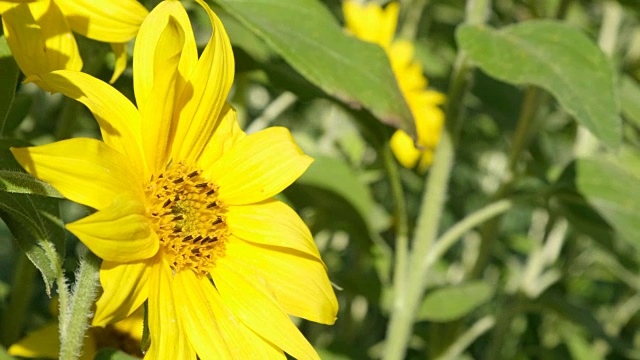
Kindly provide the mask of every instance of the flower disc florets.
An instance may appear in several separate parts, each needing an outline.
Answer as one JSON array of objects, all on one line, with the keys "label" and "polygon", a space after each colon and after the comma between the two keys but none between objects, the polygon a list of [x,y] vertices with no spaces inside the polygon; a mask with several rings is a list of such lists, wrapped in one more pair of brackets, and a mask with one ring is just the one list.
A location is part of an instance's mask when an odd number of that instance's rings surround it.
[{"label": "flower disc florets", "polygon": [[162,173],[152,178],[146,189],[147,205],[147,214],[160,240],[161,250],[175,271],[190,269],[200,274],[206,274],[215,264],[216,259],[225,255],[225,243],[229,233],[226,221],[226,206],[217,198],[218,186],[208,181],[201,176],[202,171],[188,166],[182,163],[170,166]]}]

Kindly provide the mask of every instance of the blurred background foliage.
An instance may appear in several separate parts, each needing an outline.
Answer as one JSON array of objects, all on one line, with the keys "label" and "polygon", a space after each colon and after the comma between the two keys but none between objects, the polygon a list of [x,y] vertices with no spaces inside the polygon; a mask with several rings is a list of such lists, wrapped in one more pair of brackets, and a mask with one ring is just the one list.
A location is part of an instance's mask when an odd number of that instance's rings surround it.
[{"label": "blurred background foliage", "polygon": [[[502,199],[518,199],[517,205],[463,234],[462,239],[435,258],[424,277],[426,288],[409,344],[408,359],[569,359],[609,359],[640,358],[640,151],[640,4],[634,0],[494,0],[485,25],[465,25],[465,0],[402,0],[397,36],[414,42],[417,60],[422,64],[431,88],[451,96],[452,75],[462,48],[468,57],[467,86],[457,105],[462,120],[439,233],[486,205]],[[412,123],[381,50],[344,35],[342,5],[339,0],[252,1],[222,0],[210,2],[229,32],[236,59],[236,80],[230,101],[238,111],[242,127],[250,133],[275,124],[288,127],[305,152],[317,159],[305,175],[283,193],[283,199],[294,207],[310,227],[336,287],[340,306],[337,323],[330,327],[301,321],[299,326],[325,360],[381,358],[393,301],[392,285],[397,216],[385,156],[390,156],[385,144],[397,126],[411,130]],[[58,216],[66,223],[88,214],[88,210],[58,197],[46,184],[30,195],[20,194],[19,181],[9,176],[19,169],[6,149],[17,143],[41,144],[70,137],[100,137],[96,122],[83,106],[58,94],[51,95],[30,84],[15,83],[19,74],[4,40],[0,37],[0,108],[9,110],[0,114],[0,188],[0,215],[8,226],[0,226],[0,340],[5,348],[27,333],[51,321],[46,264],[41,277],[20,250],[34,235],[55,240],[70,278],[76,269],[79,242],[68,234],[63,244]],[[108,82],[113,70],[113,57],[108,46],[77,36],[85,64],[83,70]],[[411,230],[418,222],[427,176],[411,169],[399,168]],[[205,12],[186,1],[199,45],[203,47],[211,34]],[[114,85],[133,100],[131,66]],[[31,240],[30,257],[37,265],[40,248]],[[115,358],[110,349],[98,356]],[[28,224],[33,218],[44,219],[41,224]],[[150,9],[157,1],[141,1]],[[12,358],[0,351],[0,359]]]}]

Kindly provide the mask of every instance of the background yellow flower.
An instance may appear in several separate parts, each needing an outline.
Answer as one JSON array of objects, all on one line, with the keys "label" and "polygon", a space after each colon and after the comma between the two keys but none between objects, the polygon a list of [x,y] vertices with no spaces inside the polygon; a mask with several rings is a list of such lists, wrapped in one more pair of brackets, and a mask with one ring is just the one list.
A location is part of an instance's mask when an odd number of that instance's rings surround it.
[{"label": "background yellow flower", "polygon": [[363,4],[350,0],[343,2],[343,10],[347,29],[354,35],[360,39],[380,45],[385,51],[388,56],[399,87],[414,117],[418,137],[416,142],[407,134],[401,130],[396,131],[392,136],[390,144],[393,152],[398,160],[404,167],[411,168],[418,166],[419,171],[425,171],[431,163],[444,121],[444,114],[439,106],[446,100],[441,93],[427,89],[428,83],[424,75],[422,66],[414,60],[414,47],[411,42],[404,40],[394,40],[398,17],[398,4],[394,2],[387,5],[384,9],[379,5],[373,2]]}]

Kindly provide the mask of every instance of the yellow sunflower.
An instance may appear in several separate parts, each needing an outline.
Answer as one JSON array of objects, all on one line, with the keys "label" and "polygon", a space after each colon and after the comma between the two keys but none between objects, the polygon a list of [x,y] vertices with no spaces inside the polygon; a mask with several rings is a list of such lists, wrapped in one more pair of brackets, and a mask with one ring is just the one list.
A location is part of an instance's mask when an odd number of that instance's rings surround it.
[{"label": "yellow sunflower", "polygon": [[125,44],[137,34],[140,25],[148,13],[145,7],[136,0],[107,0],[103,1],[83,0],[0,0],[0,13],[6,38],[18,65],[24,74],[28,76],[62,69],[79,71],[82,67],[82,62],[72,30],[94,40],[111,43],[116,59],[112,82],[116,80],[126,67],[127,58]]},{"label": "yellow sunflower", "polygon": [[343,9],[347,30],[359,39],[379,45],[384,49],[388,56],[399,87],[414,117],[417,131],[417,147],[412,138],[403,131],[399,130],[394,133],[391,139],[391,149],[398,160],[404,167],[411,168],[418,166],[419,171],[425,171],[431,163],[433,156],[433,152],[438,142],[444,121],[444,114],[439,106],[446,100],[441,93],[427,89],[428,82],[424,75],[422,66],[414,60],[414,46],[411,42],[404,40],[394,40],[398,17],[398,4],[394,2],[387,5],[384,9],[377,4],[372,2],[365,5],[352,0],[343,1]]},{"label": "yellow sunflower", "polygon": [[290,207],[272,198],[299,177],[313,160],[301,152],[287,129],[274,127],[246,136],[238,127],[235,110],[225,103],[234,77],[234,60],[229,39],[219,19],[202,0],[198,0],[209,16],[214,32],[199,59],[189,17],[179,1],[163,1],[150,13],[141,26],[135,46],[133,64],[136,107],[110,85],[81,72],[62,70],[42,75],[39,82],[85,104],[98,120],[104,141],[77,138],[36,147],[11,149],[15,157],[28,172],[52,185],[68,199],[95,208],[97,212],[66,227],[103,260],[99,276],[104,291],[98,302],[93,325],[103,325],[124,318],[147,300],[151,346],[145,357],[171,359],[246,359],[285,358],[284,351],[297,359],[313,359],[319,356],[289,318],[289,314],[323,324],[335,323],[338,305],[324,266],[308,228]]}]

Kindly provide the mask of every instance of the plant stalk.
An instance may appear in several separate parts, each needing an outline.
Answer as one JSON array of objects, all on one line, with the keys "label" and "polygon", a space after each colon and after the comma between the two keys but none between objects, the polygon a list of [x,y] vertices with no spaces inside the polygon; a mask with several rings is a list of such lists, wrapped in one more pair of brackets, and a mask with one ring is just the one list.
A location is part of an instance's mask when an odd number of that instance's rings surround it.
[{"label": "plant stalk", "polygon": [[[417,309],[424,293],[426,284],[425,274],[428,264],[425,259],[437,235],[446,197],[450,175],[453,165],[456,145],[462,123],[461,111],[463,107],[463,99],[469,83],[470,67],[463,53],[459,53],[455,62],[447,96],[448,100],[445,110],[446,118],[446,126],[436,149],[434,161],[427,180],[415,232],[409,261],[410,267],[413,271],[407,275],[408,280],[403,294],[395,294],[396,297],[387,330],[384,360],[399,360],[404,358],[411,335]],[[468,0],[467,5],[467,22],[474,24],[485,22],[490,6],[490,0]]]},{"label": "plant stalk", "polygon": [[[101,262],[99,258],[89,251],[87,251],[86,255],[81,259],[79,269],[77,273],[76,280],[69,310],[66,318],[61,319],[60,328],[61,332],[60,359],[65,360],[76,360],[80,356],[86,331],[89,326],[88,320],[90,317],[92,305],[96,297],[99,284],[98,276]],[[63,332],[63,325],[65,329]]]}]

